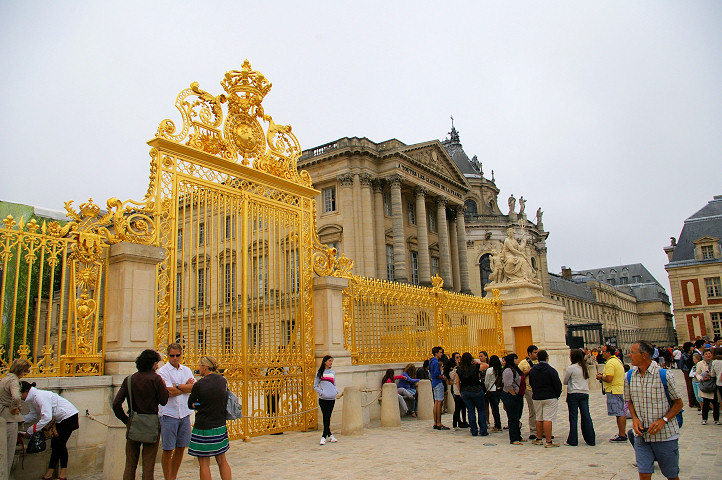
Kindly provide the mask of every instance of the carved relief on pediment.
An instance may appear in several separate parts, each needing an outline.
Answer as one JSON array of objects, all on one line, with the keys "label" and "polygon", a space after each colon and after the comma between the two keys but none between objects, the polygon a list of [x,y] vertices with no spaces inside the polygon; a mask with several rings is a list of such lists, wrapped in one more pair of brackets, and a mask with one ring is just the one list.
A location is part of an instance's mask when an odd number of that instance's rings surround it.
[{"label": "carved relief on pediment", "polygon": [[450,171],[443,158],[440,157],[436,149],[431,148],[415,152],[408,153],[408,156],[421,164],[434,171],[439,173],[439,175],[447,178],[454,179],[455,175]]}]

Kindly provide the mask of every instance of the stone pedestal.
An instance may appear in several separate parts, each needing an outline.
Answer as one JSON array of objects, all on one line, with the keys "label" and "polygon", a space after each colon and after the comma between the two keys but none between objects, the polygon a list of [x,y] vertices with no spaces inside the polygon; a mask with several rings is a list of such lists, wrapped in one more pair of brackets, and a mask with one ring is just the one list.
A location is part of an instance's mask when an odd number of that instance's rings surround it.
[{"label": "stone pedestal", "polygon": [[343,391],[343,397],[344,403],[342,411],[342,426],[341,433],[345,435],[364,434],[364,429],[363,414],[362,410],[361,393],[358,386],[346,386]]},{"label": "stone pedestal", "polygon": [[381,427],[399,427],[401,424],[397,387],[395,383],[385,383],[382,388],[381,422]]},{"label": "stone pedestal", "polygon": [[417,385],[417,397],[418,401],[417,410],[417,418],[420,420],[433,420],[433,409],[434,403],[430,380],[423,379],[419,381]]},{"label": "stone pedestal", "polygon": [[[501,295],[503,301],[502,312],[505,344],[507,351],[517,353],[520,359],[526,357],[526,352],[516,352],[513,327],[531,326],[532,342],[541,349],[547,350],[549,357],[549,363],[559,372],[560,378],[569,364],[569,349],[566,343],[564,317],[564,307],[554,300],[541,296],[541,286],[535,286],[539,296],[532,296],[521,298],[509,293],[516,293],[511,290],[506,291],[507,296]],[[528,287],[522,287],[522,292],[528,292]]]},{"label": "stone pedestal", "polygon": [[139,245],[128,243],[122,243],[110,246],[108,272],[108,282],[106,300],[106,320],[105,373],[110,375],[121,374],[125,375],[135,372],[135,359],[145,349],[154,348],[155,329],[156,267],[164,258],[164,250],[158,247]]}]

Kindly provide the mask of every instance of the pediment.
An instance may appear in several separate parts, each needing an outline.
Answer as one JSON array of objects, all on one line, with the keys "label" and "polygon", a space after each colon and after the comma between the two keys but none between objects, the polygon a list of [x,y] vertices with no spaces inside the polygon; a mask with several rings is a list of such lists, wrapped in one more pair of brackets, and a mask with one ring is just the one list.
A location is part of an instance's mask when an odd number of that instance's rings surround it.
[{"label": "pediment", "polygon": [[410,160],[417,165],[421,166],[434,173],[442,179],[455,183],[460,184],[468,188],[466,179],[456,165],[443,146],[438,140],[413,145],[402,149],[398,152]]},{"label": "pediment", "polygon": [[718,238],[710,236],[703,236],[693,241],[693,243],[697,245],[704,244],[716,243],[720,241],[720,238]]}]

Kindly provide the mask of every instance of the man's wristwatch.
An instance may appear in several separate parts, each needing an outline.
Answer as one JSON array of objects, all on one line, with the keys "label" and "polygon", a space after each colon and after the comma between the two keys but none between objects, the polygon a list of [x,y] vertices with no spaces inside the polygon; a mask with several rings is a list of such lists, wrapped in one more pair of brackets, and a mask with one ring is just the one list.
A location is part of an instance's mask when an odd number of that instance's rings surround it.
[{"label": "man's wristwatch", "polygon": [[669,420],[666,416],[663,416],[662,418],[666,424],[667,422],[668,424]]},{"label": "man's wristwatch", "polygon": [[174,388],[178,389],[179,385],[179,383],[175,383],[173,384]]}]

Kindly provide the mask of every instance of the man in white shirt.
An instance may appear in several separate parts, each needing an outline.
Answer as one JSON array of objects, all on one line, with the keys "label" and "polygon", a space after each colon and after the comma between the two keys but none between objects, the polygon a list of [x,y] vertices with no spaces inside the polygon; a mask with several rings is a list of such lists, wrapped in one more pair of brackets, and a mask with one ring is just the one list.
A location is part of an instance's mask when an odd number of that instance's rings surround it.
[{"label": "man in white shirt", "polygon": [[176,342],[167,347],[168,362],[156,372],[164,381],[169,393],[168,403],[164,406],[159,406],[159,411],[161,427],[161,442],[163,451],[161,461],[165,480],[174,480],[177,475],[184,453],[190,442],[191,431],[190,416],[192,412],[187,405],[189,394],[195,381],[192,371],[188,367],[181,365],[182,347]]}]

